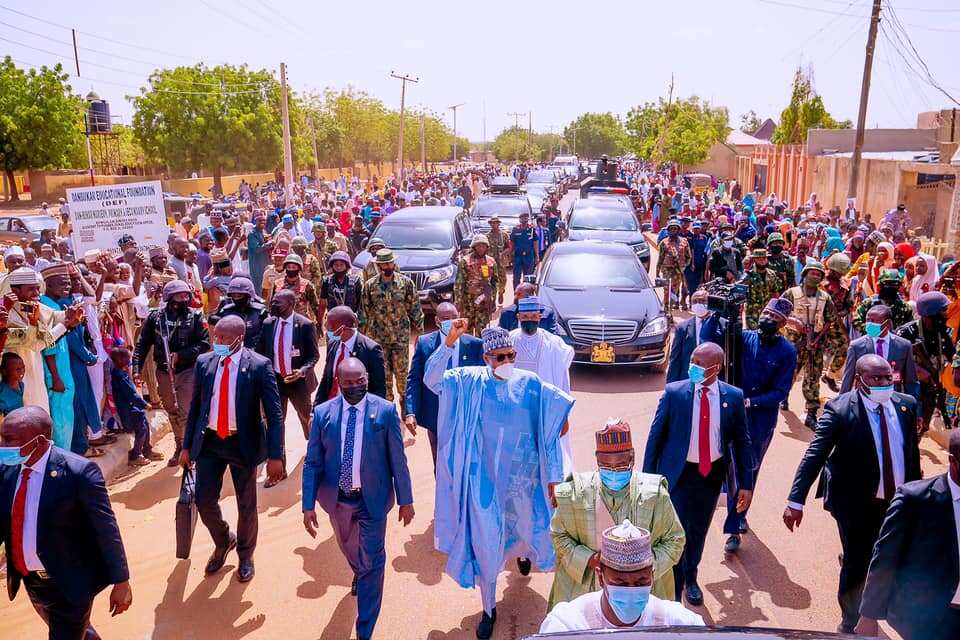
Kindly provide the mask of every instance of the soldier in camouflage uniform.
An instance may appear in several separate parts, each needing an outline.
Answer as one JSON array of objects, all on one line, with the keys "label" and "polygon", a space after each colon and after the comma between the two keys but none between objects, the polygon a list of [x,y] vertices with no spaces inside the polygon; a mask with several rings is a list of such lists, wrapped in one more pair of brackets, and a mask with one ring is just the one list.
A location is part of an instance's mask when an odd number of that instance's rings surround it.
[{"label": "soldier in camouflage uniform", "polygon": [[460,259],[454,288],[454,302],[469,321],[468,331],[479,337],[481,331],[488,326],[496,304],[495,296],[498,289],[498,280],[499,272],[496,261],[488,254],[489,244],[487,237],[482,234],[477,234],[472,238],[470,251]]},{"label": "soldier in camouflage uniform", "polygon": [[858,307],[853,321],[854,325],[861,333],[865,332],[866,313],[872,306],[883,304],[889,307],[891,311],[891,331],[895,332],[898,328],[914,320],[914,315],[910,306],[901,298],[900,291],[902,284],[902,277],[897,269],[883,269],[878,278],[878,293],[866,299]]},{"label": "soldier in camouflage uniform", "polygon": [[749,289],[745,310],[746,324],[748,329],[757,329],[760,315],[769,300],[779,296],[781,280],[773,270],[768,268],[768,258],[766,249],[756,247],[752,252],[752,268],[747,274],[745,282]]},{"label": "soldier in camouflage uniform", "polygon": [[793,303],[793,311],[784,329],[784,334],[794,345],[797,351],[797,368],[795,376],[805,373],[802,388],[806,406],[805,425],[812,430],[816,429],[818,412],[820,408],[820,394],[819,387],[822,369],[826,335],[836,316],[830,295],[819,287],[826,273],[824,266],[818,262],[809,262],[801,272],[802,282],[800,286],[791,287],[781,296]]},{"label": "soldier in camouflage uniform", "polygon": [[674,218],[668,221],[667,225],[668,235],[658,244],[658,259],[656,269],[656,277],[663,275],[669,282],[669,294],[666,301],[669,310],[674,307],[674,299],[680,300],[683,284],[683,271],[692,261],[692,253],[687,240],[680,235],[680,222]]},{"label": "soldier in camouflage uniform", "polygon": [[291,242],[291,249],[296,255],[300,256],[304,265],[302,276],[311,282],[315,290],[319,292],[323,280],[324,272],[324,268],[321,262],[316,255],[309,251],[307,240],[301,236],[296,236]]},{"label": "soldier in camouflage uniform", "polygon": [[491,229],[487,235],[489,246],[489,254],[497,262],[497,280],[498,286],[497,293],[497,303],[503,305],[508,270],[512,268],[511,259],[511,252],[509,235],[501,229],[501,219],[495,215],[488,220]]},{"label": "soldier in camouflage uniform", "polygon": [[295,311],[315,322],[320,314],[319,296],[311,281],[303,277],[303,259],[295,253],[290,253],[284,259],[283,265],[284,269],[284,276],[274,281],[273,294],[282,289],[292,290],[297,296]]},{"label": "soldier in camouflage uniform", "polygon": [[[312,226],[312,231],[314,235],[314,242],[309,246],[310,253],[316,257],[319,263],[323,268],[323,275],[328,275],[330,272],[327,266],[331,255],[338,250],[337,244],[327,236],[326,228],[323,222],[319,221],[315,221]],[[316,289],[319,291],[319,284]]]},{"label": "soldier in camouflage uniform", "polygon": [[845,280],[844,276],[850,268],[850,258],[844,253],[836,253],[826,261],[827,273],[821,286],[831,297],[836,313],[835,320],[832,324],[825,340],[825,348],[832,356],[831,362],[822,379],[832,391],[839,393],[839,387],[837,383],[841,376],[846,359],[846,355],[849,344],[849,338],[848,323],[853,306],[849,283]]},{"label": "soldier in camouflage uniform", "polygon": [[767,238],[768,267],[777,273],[781,280],[781,285],[780,292],[781,294],[788,289],[794,286],[795,281],[795,275],[794,260],[785,250],[785,241],[783,235],[778,232],[772,232]]},{"label": "soldier in camouflage uniform", "polygon": [[395,257],[390,249],[382,249],[376,253],[375,262],[379,274],[365,282],[362,288],[359,319],[361,332],[378,342],[383,349],[386,384],[386,399],[392,402],[395,396],[393,390],[395,381],[396,397],[404,399],[409,360],[410,341],[414,331],[420,333],[423,328],[424,317],[417,289],[412,280],[396,271]]},{"label": "soldier in camouflage uniform", "polygon": [[376,265],[375,258],[378,252],[386,247],[383,240],[374,236],[369,241],[366,248],[369,254],[369,258],[362,271],[361,281],[365,283],[372,278],[376,278],[380,275]]}]

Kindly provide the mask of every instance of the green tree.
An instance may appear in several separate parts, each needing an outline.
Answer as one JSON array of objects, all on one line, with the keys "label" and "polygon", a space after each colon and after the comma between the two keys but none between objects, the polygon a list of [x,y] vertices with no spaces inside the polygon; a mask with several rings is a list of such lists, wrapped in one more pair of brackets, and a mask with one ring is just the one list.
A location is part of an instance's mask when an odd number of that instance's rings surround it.
[{"label": "green tree", "polygon": [[491,150],[497,158],[504,162],[535,160],[539,160],[543,152],[541,148],[533,142],[528,130],[522,127],[514,126],[503,130],[490,145]]},{"label": "green tree", "polygon": [[[251,71],[245,66],[224,65],[211,68],[199,64],[192,67],[158,70],[150,75],[150,87],[141,90],[141,95],[129,98],[134,104],[133,130],[149,161],[183,172],[203,167],[212,170],[216,189],[222,190],[222,176],[225,169],[273,169],[282,162],[282,127],[280,117],[280,84],[268,70]],[[293,126],[296,118],[291,118],[291,136],[299,135]]]},{"label": "green tree", "polygon": [[8,55],[0,64],[0,165],[8,179],[13,200],[19,200],[13,172],[66,166],[82,143],[82,116],[84,104],[81,98],[73,94],[67,81],[69,77],[58,63],[54,68],[43,67],[26,71],[17,67]]},{"label": "green tree", "polygon": [[805,144],[807,132],[810,128],[833,129],[852,128],[851,120],[837,121],[827,112],[820,95],[813,88],[811,72],[806,73],[799,67],[795,70],[790,102],[781,114],[778,125],[772,136],[771,141],[776,144]]},{"label": "green tree", "polygon": [[725,107],[715,107],[695,96],[666,103],[661,97],[657,103],[649,102],[631,109],[628,113],[625,126],[627,134],[627,147],[640,157],[659,163],[670,161],[686,165],[701,163],[708,157],[710,148],[715,142],[725,140],[730,130],[728,123],[729,113]]},{"label": "green tree", "polygon": [[742,131],[751,133],[757,130],[762,125],[762,121],[753,109],[752,109],[740,116],[740,128]]},{"label": "green tree", "polygon": [[580,156],[589,157],[597,157],[603,154],[612,155],[619,155],[624,151],[625,130],[618,117],[611,113],[592,113],[588,112],[581,115],[565,128],[563,136],[566,141]]}]

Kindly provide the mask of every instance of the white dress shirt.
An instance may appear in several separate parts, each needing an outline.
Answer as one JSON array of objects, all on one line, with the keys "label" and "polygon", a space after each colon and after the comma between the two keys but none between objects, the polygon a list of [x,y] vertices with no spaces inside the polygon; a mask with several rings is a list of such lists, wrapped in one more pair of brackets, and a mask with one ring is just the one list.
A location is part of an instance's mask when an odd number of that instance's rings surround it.
[{"label": "white dress shirt", "polygon": [[[882,357],[886,360],[888,360],[890,340],[890,335],[888,334],[876,338],[872,338],[873,342],[873,353]],[[882,340],[879,352],[877,351],[878,340]]]},{"label": "white dress shirt", "polygon": [[[227,400],[228,404],[228,428],[230,435],[237,432],[236,415],[236,390],[240,361],[245,347],[242,347],[229,356],[230,360],[229,371],[229,392]],[[216,432],[219,413],[219,406],[222,399],[220,393],[220,386],[224,368],[223,364],[226,358],[222,358],[218,364],[215,376],[208,420],[208,428]]]},{"label": "white dress shirt", "polygon": [[337,350],[333,355],[334,369],[332,373],[335,380],[337,380],[336,393],[333,397],[339,396],[340,394],[338,375],[336,368],[341,353],[343,353],[344,358],[351,357],[357,338],[358,333],[355,329],[352,336],[345,342],[341,340],[340,344]]},{"label": "white dress shirt", "polygon": [[[955,530],[958,547],[960,549],[960,486],[952,478],[948,472],[946,475],[951,495],[953,511],[955,522]],[[956,606],[960,604],[960,581],[958,581],[958,587],[952,600],[951,604]]]},{"label": "white dress shirt", "polygon": [[699,437],[700,425],[701,389],[705,388],[709,389],[707,395],[710,407],[710,440],[711,462],[723,457],[720,445],[721,439],[720,416],[719,384],[716,380],[706,387],[700,384],[695,385],[692,410],[692,421],[690,441],[687,457],[687,462],[699,464]]},{"label": "white dress shirt", "polygon": [[[46,569],[37,555],[37,539],[38,511],[43,482],[50,453],[50,445],[46,452],[30,467],[31,471],[26,491],[23,531],[23,551],[26,568],[30,571],[42,571]],[[23,474],[21,469],[15,489],[14,496],[18,490],[23,479]]]},{"label": "white dress shirt", "polygon": [[[279,374],[283,370],[289,376],[293,371],[292,358],[293,315],[292,312],[288,318],[277,318],[274,334],[274,360],[273,364],[275,372]],[[283,351],[281,354],[280,343],[281,331],[283,336]],[[283,367],[280,366],[282,360]]]},{"label": "white dress shirt", "polygon": [[703,319],[697,316],[694,316],[695,320],[695,343],[698,347],[701,343],[701,332],[703,324]]},{"label": "white dress shirt", "polygon": [[[905,480],[904,441],[899,419],[893,401],[889,400],[882,405],[885,415],[895,488],[901,486]],[[893,496],[883,496],[883,467],[882,444],[878,408],[882,406],[860,392],[860,396],[867,411],[868,417],[875,446],[878,463],[878,468],[880,472],[878,486],[876,493],[877,498],[891,500]]]},{"label": "white dress shirt", "polygon": [[350,405],[345,399],[342,404],[342,411],[340,420],[341,438],[340,436],[341,446],[340,454],[342,463],[344,453],[349,415],[349,409],[353,407],[357,409],[352,462],[352,485],[353,489],[357,489],[361,488],[360,467],[365,419],[364,414],[366,407],[367,401],[366,395],[355,405]]}]

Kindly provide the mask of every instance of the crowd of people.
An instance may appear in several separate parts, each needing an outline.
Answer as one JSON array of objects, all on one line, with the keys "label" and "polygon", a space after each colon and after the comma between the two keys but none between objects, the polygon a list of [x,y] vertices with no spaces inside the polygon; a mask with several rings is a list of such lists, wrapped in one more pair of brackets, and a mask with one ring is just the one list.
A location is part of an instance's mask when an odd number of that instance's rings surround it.
[{"label": "crowd of people", "polygon": [[[416,515],[402,431],[428,433],[436,478],[435,541],[448,575],[464,588],[479,587],[482,611],[475,635],[489,639],[496,624],[496,580],[507,564],[554,573],[543,631],[704,624],[700,615],[684,607],[704,604],[697,573],[713,512],[726,486],[725,552],[737,553],[749,529],[747,517],[765,455],[793,384],[801,375],[806,421],[814,436],[800,464],[782,518],[791,531],[800,524],[808,491],[821,474],[826,507],[837,521],[843,552],[838,591],[842,631],[872,633],[883,617],[909,638],[951,637],[960,632],[960,616],[948,608],[958,579],[956,559],[918,585],[914,565],[938,563],[937,555],[907,552],[912,540],[927,536],[912,515],[960,492],[960,438],[951,437],[950,472],[921,488],[918,441],[938,414],[948,428],[957,421],[960,316],[955,261],[925,254],[902,205],[875,223],[856,210],[824,209],[815,196],[795,207],[721,181],[702,190],[671,169],[624,162],[618,177],[628,182],[640,218],[658,235],[655,275],[666,279],[666,307],[691,314],[675,326],[664,389],[639,460],[629,423],[611,418],[596,432],[594,468],[576,469],[570,438],[572,348],[558,334],[558,319],[528,279],[550,244],[564,240],[558,199],[547,198],[533,225],[527,215],[507,233],[492,217],[490,234],[476,234],[459,258],[454,299],[435,308],[436,330],[427,333],[417,287],[376,232],[380,220],[405,206],[472,206],[492,177],[508,171],[491,165],[440,173],[292,185],[290,190],[242,183],[238,192],[173,217],[166,246],[140,247],[131,235],[120,237],[115,250],[97,249],[73,256],[69,208],[60,206],[61,228],[5,249],[1,289],[0,484],[12,507],[0,513],[14,595],[21,582],[54,638],[98,637],[89,622],[94,595],[111,584],[111,606],[120,614],[133,601],[122,541],[96,461],[122,432],[133,434],[128,463],[137,468],[165,459],[151,441],[150,409],[165,410],[175,442],[167,463],[195,473],[196,508],[216,547],[204,570],[215,575],[236,549],[240,582],[254,579],[259,469],[266,464],[265,490],[287,480],[284,419],[291,404],[308,445],[302,480],[303,527],[316,536],[319,504],[353,573],[359,639],[373,636],[383,594],[387,518],[395,505],[405,527]],[[734,315],[714,309],[710,286],[742,285],[744,304]],[[239,519],[232,531],[218,504],[227,469],[234,484]],[[57,511],[38,509],[41,493],[56,493]],[[503,305],[511,270],[515,302]],[[362,270],[353,265],[361,251],[370,255]],[[836,395],[823,405],[821,381]],[[70,487],[41,482],[61,474]],[[512,169],[521,180],[529,166]]]}]

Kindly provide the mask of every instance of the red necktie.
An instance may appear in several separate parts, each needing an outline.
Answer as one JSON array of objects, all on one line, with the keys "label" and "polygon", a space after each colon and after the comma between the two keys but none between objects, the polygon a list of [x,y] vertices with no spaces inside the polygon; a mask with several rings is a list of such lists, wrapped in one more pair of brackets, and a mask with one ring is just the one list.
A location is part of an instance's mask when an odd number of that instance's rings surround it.
[{"label": "red necktie", "polygon": [[328,399],[331,399],[335,397],[339,394],[338,373],[338,369],[345,356],[345,343],[341,343],[341,348],[338,356],[335,362],[333,373],[333,382]]},{"label": "red necktie", "polygon": [[285,378],[288,374],[287,373],[285,362],[285,354],[284,337],[286,322],[282,321],[280,323],[280,332],[278,338],[277,359],[278,357],[279,369],[280,375]]},{"label": "red necktie", "polygon": [[229,435],[229,411],[230,369],[231,357],[226,357],[222,364],[223,368],[220,385],[218,403],[217,429],[217,433],[220,438],[225,440]]},{"label": "red necktie", "polygon": [[883,338],[878,338],[876,342],[876,354],[882,357],[883,357],[883,342],[884,342]]},{"label": "red necktie", "polygon": [[882,478],[884,499],[888,500],[892,500],[895,492],[895,481],[892,466],[892,458],[887,425],[884,408],[881,404],[878,409],[881,443],[882,471]]},{"label": "red necktie", "polygon": [[712,466],[710,440],[710,406],[707,387],[701,387],[700,409],[699,438],[698,442],[699,446],[698,456],[699,460],[698,466],[700,474],[704,477],[709,476]]},{"label": "red necktie", "polygon": [[12,508],[11,539],[11,551],[14,568],[22,575],[26,576],[29,572],[25,560],[23,546],[23,536],[28,480],[32,469],[24,467],[22,471],[21,481],[14,499]]}]

